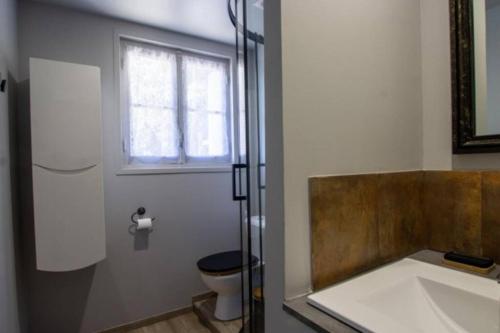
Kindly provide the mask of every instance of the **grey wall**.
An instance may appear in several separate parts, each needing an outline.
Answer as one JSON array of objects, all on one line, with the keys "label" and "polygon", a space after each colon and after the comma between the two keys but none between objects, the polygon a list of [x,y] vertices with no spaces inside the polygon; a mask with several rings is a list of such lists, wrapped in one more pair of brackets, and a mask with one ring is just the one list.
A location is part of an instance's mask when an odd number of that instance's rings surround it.
[{"label": "grey wall", "polygon": [[[115,154],[120,142],[119,127],[120,121],[115,96],[113,37],[115,32],[151,39],[190,48],[200,48],[231,56],[235,55],[233,47],[218,44],[122,21],[77,12],[53,6],[23,1],[20,5],[19,39],[20,53],[20,79],[28,79],[28,57],[38,57],[98,66],[102,74],[104,146],[104,171],[107,259],[93,267],[69,273],[47,273],[35,271],[32,232],[28,214],[23,226],[29,298],[31,332],[90,332],[165,312],[189,305],[192,296],[206,291],[196,267],[196,259],[214,252],[239,248],[239,230],[238,207],[231,199],[231,179],[229,173],[142,175],[116,175],[117,168]],[[150,214],[157,217],[154,231],[146,237],[134,237],[128,233],[131,213],[142,204]],[[27,171],[29,161],[24,160],[23,168]],[[26,141],[29,131],[20,136]],[[28,182],[22,188],[29,188]]]},{"label": "grey wall", "polygon": [[17,35],[17,1],[13,0],[0,0],[0,51],[6,60],[9,71],[11,71],[14,77],[17,78],[17,64],[18,60]]},{"label": "grey wall", "polygon": [[0,93],[0,332],[16,333],[20,331],[20,326],[18,312],[17,289],[19,285],[16,281],[16,267],[15,234],[17,223],[17,217],[15,213],[15,174],[14,170],[15,162],[12,155],[12,148],[14,144],[12,126],[15,108],[15,87],[17,76],[17,5],[15,0],[0,0],[0,59],[0,71],[3,79],[8,79],[7,89],[6,93]]}]

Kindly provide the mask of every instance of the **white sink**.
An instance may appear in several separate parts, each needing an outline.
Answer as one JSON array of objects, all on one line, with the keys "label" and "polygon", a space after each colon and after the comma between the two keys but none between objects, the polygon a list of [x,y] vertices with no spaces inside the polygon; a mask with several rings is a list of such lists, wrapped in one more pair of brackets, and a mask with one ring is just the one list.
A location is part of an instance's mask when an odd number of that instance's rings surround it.
[{"label": "white sink", "polygon": [[323,290],[308,296],[308,303],[360,330],[368,332],[401,333],[427,332],[432,333],[449,332],[500,333],[500,285],[493,280],[407,258]]}]

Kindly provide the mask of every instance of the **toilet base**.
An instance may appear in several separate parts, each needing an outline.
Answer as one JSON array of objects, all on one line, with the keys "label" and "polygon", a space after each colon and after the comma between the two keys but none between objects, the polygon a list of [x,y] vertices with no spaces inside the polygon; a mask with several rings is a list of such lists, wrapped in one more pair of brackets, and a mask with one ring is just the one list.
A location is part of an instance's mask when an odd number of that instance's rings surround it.
[{"label": "toilet base", "polygon": [[239,318],[242,314],[242,310],[241,293],[236,293],[234,294],[228,294],[224,295],[220,294],[217,295],[216,306],[214,316],[219,320],[225,321],[232,320]]}]

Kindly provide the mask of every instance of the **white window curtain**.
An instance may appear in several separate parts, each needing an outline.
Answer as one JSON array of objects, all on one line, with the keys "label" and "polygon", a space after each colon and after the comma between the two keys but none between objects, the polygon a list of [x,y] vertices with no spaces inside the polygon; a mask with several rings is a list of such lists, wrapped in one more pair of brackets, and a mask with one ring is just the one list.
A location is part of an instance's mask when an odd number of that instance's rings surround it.
[{"label": "white window curtain", "polygon": [[121,75],[122,81],[122,98],[127,109],[124,125],[124,148],[128,164],[179,164],[220,162],[231,163],[232,153],[230,99],[229,60],[133,41],[122,40],[121,44],[123,59]]},{"label": "white window curtain", "polygon": [[185,141],[186,158],[191,159],[228,159],[230,154],[229,135],[228,92],[228,68],[227,63],[206,58],[186,55],[182,59],[182,70],[184,98],[183,100],[184,114],[186,118],[185,125]]},{"label": "white window curtain", "polygon": [[144,47],[128,41],[125,45],[125,62],[128,85],[129,127],[129,144],[130,158],[139,162],[153,163],[162,160],[177,160],[179,156],[179,148],[180,136],[178,128],[177,83],[177,63],[175,53],[158,47]]}]

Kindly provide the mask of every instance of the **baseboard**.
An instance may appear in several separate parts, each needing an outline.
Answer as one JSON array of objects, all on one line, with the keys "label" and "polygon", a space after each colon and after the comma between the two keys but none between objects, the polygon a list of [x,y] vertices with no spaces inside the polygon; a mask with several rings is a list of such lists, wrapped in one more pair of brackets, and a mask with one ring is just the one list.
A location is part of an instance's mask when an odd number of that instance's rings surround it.
[{"label": "baseboard", "polygon": [[155,323],[167,320],[181,315],[192,311],[194,307],[190,306],[180,308],[172,311],[150,317],[125,324],[111,328],[100,331],[97,333],[124,333],[128,331],[136,329],[155,324]]},{"label": "baseboard", "polygon": [[192,297],[192,303],[194,304],[196,302],[210,298],[216,296],[216,293],[212,291],[208,291],[210,292],[201,293],[203,294],[196,295]]}]

